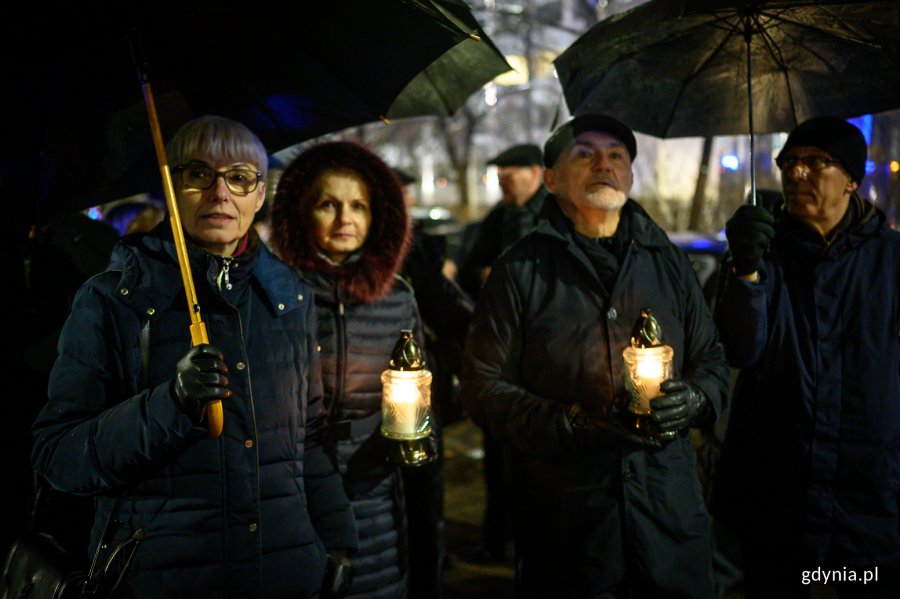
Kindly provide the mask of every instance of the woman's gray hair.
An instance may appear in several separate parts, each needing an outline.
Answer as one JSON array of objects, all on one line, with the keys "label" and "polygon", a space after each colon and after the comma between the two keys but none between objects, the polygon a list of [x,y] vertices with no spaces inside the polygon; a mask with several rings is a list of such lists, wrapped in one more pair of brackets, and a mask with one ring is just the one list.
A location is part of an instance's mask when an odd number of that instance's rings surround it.
[{"label": "woman's gray hair", "polygon": [[198,154],[217,162],[246,162],[256,165],[265,181],[268,164],[268,154],[263,144],[251,130],[241,123],[224,117],[213,115],[207,115],[193,119],[182,126],[166,144],[166,153],[170,169],[185,163]]}]

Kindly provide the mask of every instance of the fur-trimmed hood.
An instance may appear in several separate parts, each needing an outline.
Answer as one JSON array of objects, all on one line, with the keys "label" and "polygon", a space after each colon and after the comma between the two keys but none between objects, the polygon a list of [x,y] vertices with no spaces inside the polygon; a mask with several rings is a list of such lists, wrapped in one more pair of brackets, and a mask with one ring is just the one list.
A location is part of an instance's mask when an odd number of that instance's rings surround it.
[{"label": "fur-trimmed hood", "polygon": [[[401,268],[410,244],[411,230],[409,217],[404,203],[401,185],[394,171],[370,150],[354,142],[340,141],[319,144],[298,155],[287,168],[279,181],[272,208],[272,239],[275,250],[282,259],[296,269],[338,273],[341,283],[352,296],[365,302],[373,302],[387,294],[393,285],[395,275]],[[314,240],[311,207],[318,197],[318,178],[327,169],[344,169],[353,171],[364,180],[369,190],[372,221],[366,241],[357,253],[338,266],[323,255]]]}]

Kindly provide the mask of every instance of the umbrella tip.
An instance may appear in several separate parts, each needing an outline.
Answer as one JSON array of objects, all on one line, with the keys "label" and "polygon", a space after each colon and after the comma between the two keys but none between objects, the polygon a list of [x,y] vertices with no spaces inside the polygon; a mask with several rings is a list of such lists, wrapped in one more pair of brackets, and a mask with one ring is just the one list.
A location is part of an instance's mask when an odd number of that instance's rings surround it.
[{"label": "umbrella tip", "polygon": [[386,125],[388,125],[390,124],[390,120],[386,117],[383,115],[379,115],[379,119]]},{"label": "umbrella tip", "polygon": [[476,33],[472,32],[468,34],[469,39],[472,39],[473,41],[480,42],[482,38]]}]

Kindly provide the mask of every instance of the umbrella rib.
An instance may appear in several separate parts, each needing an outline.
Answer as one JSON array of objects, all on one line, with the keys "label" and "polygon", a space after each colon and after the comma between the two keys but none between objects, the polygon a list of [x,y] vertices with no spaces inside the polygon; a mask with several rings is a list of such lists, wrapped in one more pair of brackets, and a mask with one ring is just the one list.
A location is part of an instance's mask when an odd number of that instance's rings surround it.
[{"label": "umbrella rib", "polygon": [[705,69],[720,50],[738,30],[737,26],[725,17],[713,16],[718,23],[725,23],[727,27],[720,27],[725,33],[719,44],[710,52],[709,52],[704,60],[694,68],[690,74],[684,78],[676,95],[669,115],[666,121],[667,124],[664,133],[664,137],[668,135],[678,106],[689,84]]},{"label": "umbrella rib", "polygon": [[[851,42],[867,46],[881,50],[882,46],[863,33],[850,27],[845,20],[825,6],[820,6],[814,7],[827,13],[834,18],[835,22],[840,22],[846,28],[838,32],[827,32],[832,36]],[[786,9],[778,11],[762,9],[759,14],[784,24],[789,24],[801,29],[816,33],[822,33],[827,31],[823,29],[783,15],[788,14]]]},{"label": "umbrella rib", "polygon": [[759,33],[764,43],[765,47],[774,61],[778,66],[786,83],[789,106],[795,122],[799,122],[793,91],[792,78],[785,62],[780,48],[772,37],[767,26],[763,25],[760,17],[775,18],[768,14],[762,13],[755,18]]}]

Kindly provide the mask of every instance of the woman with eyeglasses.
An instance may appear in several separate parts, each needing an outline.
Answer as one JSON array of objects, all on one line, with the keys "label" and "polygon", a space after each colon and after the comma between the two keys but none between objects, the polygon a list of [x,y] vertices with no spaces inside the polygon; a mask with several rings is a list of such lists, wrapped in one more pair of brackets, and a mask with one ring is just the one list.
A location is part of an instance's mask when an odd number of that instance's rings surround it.
[{"label": "woman with eyeglasses", "polygon": [[[169,141],[167,153],[197,297],[210,342],[192,345],[191,322],[170,223],[165,221],[148,233],[124,236],[116,247],[108,269],[82,285],[59,341],[59,355],[50,377],[49,400],[34,424],[33,466],[56,490],[97,497],[90,556],[107,522],[113,523],[98,555],[107,585],[122,577],[119,592],[127,597],[308,597],[340,593],[349,565],[344,555],[357,547],[355,521],[340,478],[323,446],[324,407],[316,341],[316,319],[311,289],[263,246],[250,223],[265,200],[267,153],[259,139],[244,125],[213,115],[187,122]],[[210,401],[221,401],[224,429],[217,438],[208,433],[206,412]]]},{"label": "woman with eyeglasses", "polygon": [[424,347],[417,306],[411,288],[397,275],[409,246],[410,227],[400,183],[392,169],[366,147],[350,142],[329,142],[312,147],[295,158],[282,174],[272,208],[272,243],[281,258],[299,270],[315,290],[326,406],[329,414],[329,436],[359,528],[360,550],[351,557],[353,580],[349,595],[368,599],[405,597],[407,593],[405,516],[399,467],[388,461],[388,443],[380,434],[382,390],[380,375],[387,368],[393,348],[403,328],[415,330],[420,347]]}]

